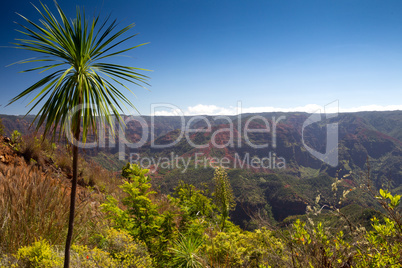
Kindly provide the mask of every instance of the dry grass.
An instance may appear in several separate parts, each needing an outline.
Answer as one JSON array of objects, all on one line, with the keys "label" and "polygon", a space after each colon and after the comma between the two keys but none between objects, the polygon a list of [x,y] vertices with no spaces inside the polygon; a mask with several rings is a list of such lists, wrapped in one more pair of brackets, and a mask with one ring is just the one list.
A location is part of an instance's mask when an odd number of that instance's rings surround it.
[{"label": "dry grass", "polygon": [[85,187],[89,186],[101,193],[109,195],[113,195],[113,196],[122,194],[122,190],[118,187],[122,182],[120,173],[113,172],[105,169],[98,164],[93,161],[87,161],[84,159],[80,159],[79,163],[79,176],[80,174],[79,183],[80,185]]},{"label": "dry grass", "polygon": [[[1,251],[10,253],[14,253],[19,248],[30,244],[41,238],[47,239],[53,244],[63,244],[66,236],[69,206],[69,187],[64,187],[63,184],[48,175],[44,175],[42,171],[36,166],[7,166],[0,164],[0,239]],[[86,229],[88,225],[86,224],[94,220],[89,218],[94,214],[88,213],[89,209],[87,202],[78,202],[77,209],[75,237],[84,235],[88,233]]]},{"label": "dry grass", "polygon": [[30,137],[24,137],[21,147],[21,153],[27,163],[31,163],[33,159],[38,165],[43,166],[44,164],[44,160],[45,156],[43,155],[43,151],[41,147],[41,145],[39,141],[36,137],[32,136],[28,136]]},{"label": "dry grass", "polygon": [[55,164],[57,168],[59,168],[67,174],[73,173],[72,172],[72,158],[69,154],[58,151],[56,154],[55,159]]}]

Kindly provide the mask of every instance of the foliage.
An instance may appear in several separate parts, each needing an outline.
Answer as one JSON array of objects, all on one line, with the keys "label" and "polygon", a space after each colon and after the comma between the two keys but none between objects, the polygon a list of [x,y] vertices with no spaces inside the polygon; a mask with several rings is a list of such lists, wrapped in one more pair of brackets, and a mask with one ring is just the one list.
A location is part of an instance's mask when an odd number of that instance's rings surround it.
[{"label": "foliage", "polygon": [[[150,170],[140,168],[134,164],[128,164],[123,170],[123,175],[130,181],[125,181],[120,187],[127,196],[119,200],[109,196],[107,202],[101,206],[112,221],[115,228],[120,229],[127,230],[133,238],[145,242],[152,256],[156,258],[157,262],[165,262],[171,257],[167,250],[169,241],[172,241],[176,228],[174,221],[174,216],[168,209],[161,214],[158,209],[158,205],[150,199],[157,193],[150,190],[151,186],[149,177],[144,175]],[[119,207],[120,203],[127,209],[123,209]]]},{"label": "foliage", "polygon": [[[101,62],[104,60],[126,52],[145,44],[111,52],[112,49],[137,35],[132,35],[118,42],[118,38],[134,27],[133,23],[113,34],[117,24],[115,19],[109,26],[107,20],[102,23],[97,15],[90,22],[81,9],[77,9],[76,19],[70,21],[56,2],[56,7],[60,17],[58,21],[48,7],[42,4],[43,10],[37,9],[42,17],[41,25],[21,16],[33,29],[26,26],[20,25],[24,30],[20,31],[27,39],[18,39],[18,43],[15,43],[16,48],[34,52],[43,57],[21,61],[18,63],[48,63],[38,67],[26,70],[23,72],[40,71],[53,71],[52,73],[41,79],[11,100],[10,104],[38,89],[44,87],[34,99],[35,103],[28,113],[44,100],[46,100],[35,119],[38,119],[37,129],[45,123],[44,134],[49,132],[56,133],[54,127],[59,125],[64,129],[70,119],[67,113],[76,108],[93,109],[95,112],[87,112],[83,110],[79,113],[83,118],[83,137],[85,141],[89,127],[96,133],[97,116],[105,115],[104,119],[110,124],[110,109],[117,119],[121,118],[118,109],[122,110],[118,102],[123,102],[134,108],[133,104],[113,85],[112,81],[122,84],[119,80],[123,80],[138,85],[145,82],[147,77],[137,72],[145,69],[131,67]],[[77,120],[72,127],[74,131],[77,127]],[[89,105],[84,108],[78,105]]]},{"label": "foliage", "polygon": [[402,263],[402,250],[401,215],[398,209],[400,203],[401,195],[393,195],[387,190],[380,189],[380,195],[376,197],[380,201],[387,213],[383,221],[381,221],[375,217],[371,219],[374,230],[366,233],[365,240],[357,251],[356,258],[358,261],[357,267],[401,267]]},{"label": "foliage", "polygon": [[184,220],[194,220],[198,218],[205,218],[209,220],[213,219],[215,215],[216,207],[208,196],[208,191],[204,190],[199,190],[193,185],[185,183],[182,181],[180,181],[178,186],[174,190],[174,196],[177,196],[177,202],[183,212],[184,212],[182,216]]},{"label": "foliage", "polygon": [[[101,268],[105,267],[116,268],[127,268],[131,267],[144,268],[152,267],[152,261],[145,247],[140,243],[135,243],[128,233],[112,229],[108,229],[107,234],[103,239],[103,249],[95,247],[91,248],[85,245],[73,245],[71,263],[72,267],[85,267],[89,268],[96,267]],[[0,261],[0,268],[2,263],[5,263],[12,267],[28,267],[47,268],[62,267],[63,259],[61,252],[55,246],[51,246],[47,240],[41,239],[28,246],[21,247],[16,254],[16,261],[8,260],[8,262]]]},{"label": "foliage", "polygon": [[400,267],[402,263],[402,259],[401,255],[402,251],[402,241],[401,237],[397,235],[397,229],[394,222],[388,218],[384,218],[385,223],[381,224],[378,218],[372,218],[372,224],[375,230],[366,233],[366,239],[360,249],[357,250],[356,259],[358,264],[357,267]]},{"label": "foliage", "polygon": [[22,141],[22,136],[20,132],[16,130],[15,129],[12,133],[11,138],[11,142],[13,146],[15,149],[15,150],[19,151],[21,146],[21,144],[23,140]]},{"label": "foliage", "polygon": [[14,130],[11,136],[11,141],[13,144],[17,144],[22,142],[22,136],[20,132],[16,130]]},{"label": "foliage", "polygon": [[170,249],[173,253],[172,267],[200,268],[205,266],[202,259],[199,254],[201,245],[202,245],[203,241],[200,237],[190,235],[186,236],[180,235],[180,238],[174,243],[174,247]]},{"label": "foliage", "polygon": [[124,230],[118,230],[111,228],[109,228],[104,236],[99,237],[99,245],[102,250],[109,252],[113,259],[117,261],[122,267],[148,267],[152,266],[152,260],[149,255],[146,245],[142,242],[135,242],[128,232]]},{"label": "foliage", "polygon": [[376,196],[382,206],[386,211],[389,217],[392,219],[396,226],[395,227],[397,233],[401,238],[402,234],[402,216],[398,207],[400,204],[401,199],[402,195],[392,195],[389,191],[381,189],[379,190],[380,196]]},{"label": "foliage", "polygon": [[[291,237],[290,246],[292,261],[293,265],[305,267],[378,267],[399,267],[402,263],[401,252],[402,254],[402,240],[399,226],[398,225],[401,221],[400,213],[398,211],[400,196],[392,194],[385,190],[380,189],[380,195],[376,198],[383,204],[386,213],[382,222],[376,217],[371,218],[373,231],[367,231],[362,227],[354,226],[349,222],[345,229],[349,233],[347,234],[342,231],[336,233],[332,230],[324,228],[323,224],[319,222],[315,224],[310,218],[308,224],[297,219],[293,225],[293,231]],[[341,215],[343,218],[347,215]]]},{"label": "foliage", "polygon": [[224,230],[226,220],[229,216],[230,210],[233,210],[236,204],[234,200],[233,193],[227,174],[223,167],[217,167],[214,173],[215,193],[214,191],[215,201],[217,206],[220,211],[221,215],[221,229]]},{"label": "foliage", "polygon": [[312,222],[308,225],[298,219],[294,224],[290,242],[291,256],[293,265],[297,267],[344,267],[351,264],[354,252],[351,248],[351,246],[345,239],[343,230],[336,234],[334,234],[325,229],[321,222],[315,223]]},{"label": "foliage", "polygon": [[22,265],[28,267],[42,268],[46,268],[61,267],[63,262],[63,258],[52,248],[48,241],[44,240],[40,240],[33,243],[32,245],[20,248],[17,253],[17,257],[21,262]]},{"label": "foliage", "polygon": [[272,232],[264,228],[249,232],[234,228],[230,231],[222,232],[217,232],[215,236],[210,236],[205,240],[210,242],[203,247],[208,258],[209,264],[213,267],[269,267],[272,263],[276,263],[279,266],[284,266],[286,263],[286,258],[284,255],[285,246],[278,238],[274,237]]},{"label": "foliage", "polygon": [[116,267],[116,263],[110,255],[109,253],[102,250],[98,248],[90,248],[85,245],[72,245],[71,250],[72,248],[71,267],[83,267],[88,268],[95,267],[99,268],[104,267]]}]

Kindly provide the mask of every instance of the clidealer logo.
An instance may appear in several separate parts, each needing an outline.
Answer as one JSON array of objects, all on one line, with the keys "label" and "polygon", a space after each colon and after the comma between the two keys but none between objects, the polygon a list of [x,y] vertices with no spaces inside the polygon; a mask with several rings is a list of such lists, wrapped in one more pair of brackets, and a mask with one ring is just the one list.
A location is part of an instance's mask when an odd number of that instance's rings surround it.
[{"label": "clidealer logo", "polygon": [[328,123],[326,127],[326,148],[325,153],[318,152],[307,145],[304,138],[305,128],[308,126],[326,119],[332,119],[338,117],[339,111],[339,101],[334,101],[324,107],[324,111],[323,115],[320,110],[316,112],[309,116],[307,120],[303,123],[302,132],[302,142],[307,151],[314,156],[323,162],[335,168],[338,164],[338,144],[339,140],[338,133],[339,131],[337,122],[333,123]]},{"label": "clidealer logo", "polygon": [[[278,143],[278,125],[286,121],[286,114],[274,114],[269,116],[261,114],[251,114],[244,117],[241,111],[241,104],[239,101],[237,115],[227,116],[223,115],[213,116],[198,115],[194,116],[186,116],[178,107],[171,104],[152,104],[151,109],[151,114],[155,114],[156,109],[170,109],[175,111],[177,124],[176,135],[170,140],[164,143],[155,142],[160,135],[157,129],[156,116],[146,118],[139,116],[124,116],[122,124],[117,124],[116,117],[100,118],[94,142],[86,143],[76,141],[71,133],[71,125],[66,126],[66,136],[70,142],[81,148],[89,149],[94,148],[100,148],[117,149],[119,160],[134,162],[145,168],[150,168],[155,171],[159,169],[181,169],[183,173],[191,166],[197,168],[203,168],[221,166],[229,168],[254,169],[286,169],[286,161],[284,157],[276,154]],[[303,146],[312,156],[333,167],[338,166],[338,124],[336,120],[339,113],[338,100],[325,106],[322,114],[320,110],[312,114],[303,122],[301,132],[301,144],[297,146]],[[325,152],[320,152],[310,147],[306,141],[306,129],[315,124],[326,123]],[[80,113],[91,111],[96,111],[96,107],[81,105],[72,110],[69,114],[70,119]],[[176,145],[184,141],[193,153],[189,154],[185,152],[181,155],[174,154]],[[127,134],[133,130],[128,127],[129,123],[135,125],[136,135],[135,141],[131,142]],[[220,157],[206,153],[205,150],[209,150],[224,151],[229,153]],[[209,136],[206,140],[197,143],[194,139],[195,135]],[[152,150],[143,155],[139,153],[143,145]],[[152,155],[152,151],[164,151],[163,157]],[[266,137],[260,140],[255,139],[256,135]],[[111,132],[110,125],[114,126],[116,130]],[[287,140],[286,136],[280,137]]]}]

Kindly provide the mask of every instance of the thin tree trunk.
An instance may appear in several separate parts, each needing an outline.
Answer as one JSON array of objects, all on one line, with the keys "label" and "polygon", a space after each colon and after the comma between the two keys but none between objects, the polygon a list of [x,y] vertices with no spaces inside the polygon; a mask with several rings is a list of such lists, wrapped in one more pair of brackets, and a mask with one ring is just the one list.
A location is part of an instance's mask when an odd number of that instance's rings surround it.
[{"label": "thin tree trunk", "polygon": [[[67,237],[66,242],[65,251],[64,268],[69,268],[70,262],[70,251],[72,239],[74,223],[75,209],[76,192],[77,188],[78,170],[78,148],[77,144],[73,144],[73,173],[70,204],[69,220]],[[76,125],[75,133],[74,134],[75,142],[78,142],[80,134],[81,115],[79,115],[76,121],[78,121]]]}]

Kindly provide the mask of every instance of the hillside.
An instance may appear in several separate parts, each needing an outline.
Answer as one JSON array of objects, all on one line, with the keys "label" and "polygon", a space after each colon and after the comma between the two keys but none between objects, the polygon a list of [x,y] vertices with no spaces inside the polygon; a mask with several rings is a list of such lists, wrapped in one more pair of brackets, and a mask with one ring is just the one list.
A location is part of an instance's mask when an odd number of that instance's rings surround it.
[{"label": "hillside", "polygon": [[[211,188],[211,180],[214,167],[223,159],[229,168],[229,176],[239,205],[232,214],[233,220],[245,228],[255,211],[261,211],[275,221],[282,221],[288,216],[304,214],[308,205],[312,205],[318,193],[323,196],[321,202],[328,205],[331,187],[335,180],[347,174],[353,174],[342,182],[345,188],[357,187],[366,180],[366,172],[370,170],[370,180],[377,189],[388,184],[395,193],[402,193],[402,142],[400,134],[402,129],[402,110],[393,112],[368,112],[341,114],[336,118],[339,129],[339,164],[335,167],[326,164],[309,153],[303,145],[302,136],[302,127],[309,115],[304,113],[276,113],[246,114],[224,118],[207,116],[203,119],[194,120],[190,117],[184,118],[184,122],[192,131],[188,136],[192,144],[184,137],[177,139],[182,133],[180,117],[143,117],[143,121],[149,127],[148,131],[154,130],[155,139],[151,140],[151,134],[143,146],[137,149],[123,148],[126,161],[130,159],[130,154],[136,154],[134,159],[151,169],[153,178],[161,191],[167,194],[172,192],[180,180],[200,186],[204,182]],[[126,162],[119,160],[119,145],[110,148],[84,149],[86,159],[91,159],[111,170],[119,171]],[[303,134],[305,144],[318,151],[324,153],[326,144],[326,120],[306,127]],[[23,133],[30,133],[28,127],[34,117],[1,116],[8,135],[15,129]],[[132,120],[126,127],[125,139],[134,142],[139,141],[144,130],[139,121]],[[371,205],[362,193],[353,194],[350,203],[354,203],[361,208],[359,214]],[[244,132],[245,128],[261,130],[267,127],[267,121],[270,128],[267,132]],[[177,140],[176,145],[161,149],[155,147],[172,143]],[[267,148],[257,149],[254,145],[268,144]],[[274,120],[281,118],[276,125],[273,133]],[[197,149],[194,145],[201,145],[205,148]],[[117,145],[122,137],[115,139]],[[254,159],[266,162],[253,162]]]},{"label": "hillside", "polygon": [[[179,263],[188,263],[188,256],[197,257],[199,267],[253,267],[272,265],[279,267],[304,267],[309,264],[319,267],[329,264],[333,267],[366,267],[370,265],[397,265],[401,261],[399,252],[401,248],[399,196],[394,196],[385,191],[379,192],[384,197],[373,198],[379,193],[370,187],[360,187],[351,175],[336,179],[324,173],[299,178],[293,172],[262,172],[258,170],[230,169],[228,173],[235,197],[236,205],[229,218],[225,219],[217,202],[215,178],[217,173],[213,168],[198,169],[192,166],[184,174],[180,168],[153,174],[134,165],[126,165],[120,175],[108,171],[92,162],[80,158],[76,224],[72,260],[73,267],[178,267]],[[66,236],[71,172],[71,157],[68,145],[55,144],[32,135],[23,136],[13,135],[11,139],[7,137],[0,137],[0,223],[0,267],[61,267],[63,257],[61,250]],[[383,230],[388,232],[370,232],[365,230]],[[160,192],[171,192],[167,196]]]}]

